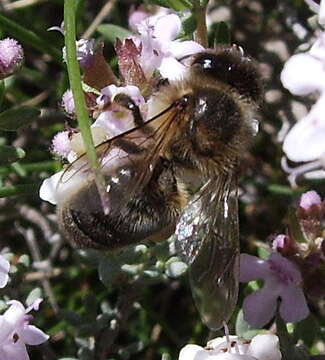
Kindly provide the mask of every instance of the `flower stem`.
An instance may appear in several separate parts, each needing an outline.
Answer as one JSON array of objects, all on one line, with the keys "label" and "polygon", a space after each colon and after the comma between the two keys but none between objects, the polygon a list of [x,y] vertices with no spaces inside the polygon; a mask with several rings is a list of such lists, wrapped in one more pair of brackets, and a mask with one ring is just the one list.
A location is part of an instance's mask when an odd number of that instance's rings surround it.
[{"label": "flower stem", "polygon": [[0,110],[2,105],[2,104],[5,92],[5,82],[2,80],[0,80]]},{"label": "flower stem", "polygon": [[194,0],[193,3],[194,13],[196,17],[197,25],[196,32],[195,30],[194,36],[194,40],[200,44],[204,47],[208,47],[207,24],[206,26],[206,5],[201,5],[200,0]]},{"label": "flower stem", "polygon": [[93,140],[90,128],[90,124],[84,93],[82,87],[80,70],[76,53],[76,27],[75,16],[76,0],[64,0],[64,15],[65,37],[65,42],[67,57],[67,65],[69,80],[75,103],[79,127],[86,150],[86,154],[91,168],[95,175],[95,179],[103,207],[104,213],[107,214],[109,210],[108,205],[108,197],[106,191],[105,180],[103,174],[101,173],[96,151]]}]

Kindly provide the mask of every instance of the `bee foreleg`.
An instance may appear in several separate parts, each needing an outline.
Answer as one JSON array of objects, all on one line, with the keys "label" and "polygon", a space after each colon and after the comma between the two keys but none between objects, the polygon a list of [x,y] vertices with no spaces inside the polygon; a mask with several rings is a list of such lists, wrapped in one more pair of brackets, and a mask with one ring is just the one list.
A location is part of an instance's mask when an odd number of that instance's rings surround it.
[{"label": "bee foreleg", "polygon": [[122,93],[119,93],[114,96],[113,101],[114,102],[123,107],[131,111],[136,125],[139,126],[144,124],[144,121],[139,108],[131,98],[131,97],[127,95]]}]

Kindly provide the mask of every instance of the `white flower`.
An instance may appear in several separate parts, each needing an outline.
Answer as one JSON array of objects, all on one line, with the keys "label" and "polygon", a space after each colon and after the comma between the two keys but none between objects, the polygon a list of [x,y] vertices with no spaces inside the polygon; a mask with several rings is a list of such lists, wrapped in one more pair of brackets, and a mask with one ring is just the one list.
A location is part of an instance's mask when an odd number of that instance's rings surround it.
[{"label": "white flower", "polygon": [[194,41],[181,41],[175,40],[181,28],[181,20],[176,14],[169,14],[158,18],[154,17],[150,17],[141,22],[137,27],[140,36],[133,38],[134,42],[142,47],[139,62],[145,75],[149,79],[152,75],[154,70],[158,69],[162,76],[171,80],[181,77],[186,69],[178,60],[176,59],[188,55],[192,55],[205,49],[202,46]]},{"label": "white flower", "polygon": [[226,337],[219,338],[209,341],[206,348],[196,345],[187,345],[180,351],[179,360],[280,360],[282,356],[279,347],[279,340],[277,336],[270,334],[256,335],[251,341],[239,339],[237,336],[230,336],[227,341]]},{"label": "white flower", "polygon": [[5,287],[9,279],[8,273],[10,268],[10,264],[9,263],[4,257],[0,255],[0,288],[1,288]]},{"label": "white flower", "polygon": [[292,93],[300,96],[315,93],[320,94],[319,98],[308,114],[297,122],[288,133],[284,140],[283,149],[288,159],[295,162],[311,162],[295,168],[290,168],[284,163],[282,164],[285,171],[291,174],[289,178],[294,185],[296,176],[304,174],[306,176],[315,170],[324,169],[325,147],[325,117],[323,116],[325,109],[325,31],[318,36],[315,43],[308,52],[295,55],[290,58],[285,65],[281,75],[281,80],[284,86]]},{"label": "white flower", "polygon": [[31,315],[27,315],[32,309],[37,310],[41,299],[37,299],[32,306],[26,309],[19,301],[13,300],[8,303],[12,306],[2,315],[0,317],[0,360],[30,360],[26,349],[26,345],[38,345],[48,340],[49,336],[36,327],[30,324],[32,317]]},{"label": "white flower", "polygon": [[319,24],[324,25],[325,25],[325,1],[323,0],[320,1],[320,4],[313,0],[305,0],[305,1],[313,12],[318,13],[318,20]]}]

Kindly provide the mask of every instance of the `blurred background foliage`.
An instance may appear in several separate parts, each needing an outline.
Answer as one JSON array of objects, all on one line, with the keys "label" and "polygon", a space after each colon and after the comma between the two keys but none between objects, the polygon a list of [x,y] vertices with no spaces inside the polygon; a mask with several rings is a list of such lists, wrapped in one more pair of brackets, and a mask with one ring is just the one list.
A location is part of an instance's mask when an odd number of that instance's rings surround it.
[{"label": "blurred background foliage", "polygon": [[[204,344],[208,337],[223,334],[212,334],[202,324],[192,300],[187,278],[182,269],[169,258],[170,240],[157,245],[148,244],[131,247],[120,254],[106,254],[93,251],[77,251],[72,249],[57,231],[55,207],[40,200],[38,193],[39,183],[46,177],[60,169],[60,165],[49,152],[52,136],[64,127],[65,123],[76,126],[75,120],[66,116],[60,106],[61,96],[69,86],[66,69],[60,55],[65,40],[59,32],[46,30],[51,26],[60,26],[63,19],[63,0],[14,1],[2,0],[0,4],[0,38],[14,37],[22,44],[25,54],[25,62],[20,72],[6,79],[0,110],[0,144],[23,149],[10,161],[0,162],[0,220],[1,228],[0,249],[13,254],[12,262],[15,266],[11,284],[6,289],[6,296],[24,301],[32,290],[42,294],[45,300],[34,322],[51,336],[50,341],[31,350],[31,359],[162,359],[176,359],[180,348],[188,342]],[[321,182],[302,182],[297,189],[292,190],[280,165],[282,151],[279,133],[285,124],[292,124],[311,107],[307,99],[295,98],[281,87],[279,76],[284,63],[302,42],[306,42],[312,33],[311,12],[302,0],[216,0],[208,3],[209,45],[222,42],[237,43],[259,62],[264,79],[265,99],[260,112],[260,130],[241,165],[240,198],[240,235],[242,251],[253,253],[267,241],[272,234],[285,232],[289,207],[294,204],[302,191],[312,188],[321,192]],[[117,62],[113,45],[115,36],[124,37],[128,27],[127,16],[131,9],[140,5],[165,4],[184,11],[185,1],[153,1],[111,0],[111,7],[93,35],[97,40],[105,43],[104,55],[117,74]],[[102,0],[78,0],[77,5],[77,33],[80,38],[106,3]],[[320,353],[324,344],[315,341],[325,335],[309,331],[306,344],[313,353]],[[184,25],[185,37],[193,30],[193,19],[186,15]],[[238,314],[234,314],[231,333]],[[2,113],[13,108],[17,113]],[[313,329],[313,320],[309,319],[309,328]]]}]

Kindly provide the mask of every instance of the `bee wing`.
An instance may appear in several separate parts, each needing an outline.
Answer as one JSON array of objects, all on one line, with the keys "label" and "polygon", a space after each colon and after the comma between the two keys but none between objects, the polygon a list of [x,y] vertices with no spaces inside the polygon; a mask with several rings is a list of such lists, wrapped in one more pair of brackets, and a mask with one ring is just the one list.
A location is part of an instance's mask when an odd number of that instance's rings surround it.
[{"label": "bee wing", "polygon": [[[143,125],[135,127],[125,132],[110,139],[104,143],[96,147],[101,169],[106,181],[106,190],[108,194],[110,210],[117,212],[134,196],[142,191],[143,187],[147,184],[151,177],[158,159],[164,151],[175,134],[176,128],[176,124],[181,116],[181,114],[173,104],[156,116],[149,120]],[[57,188],[58,200],[63,199],[70,193],[90,185],[95,180],[95,175],[91,170],[86,155],[82,155],[76,160],[63,172]]]},{"label": "bee wing", "polygon": [[177,226],[176,237],[176,246],[185,262],[189,265],[190,283],[194,299],[202,319],[211,330],[216,330],[223,326],[223,322],[227,322],[233,311],[237,301],[239,269],[239,258],[238,213],[236,183],[235,178],[232,174],[222,175],[215,181],[210,181],[206,184],[189,204],[181,216]]}]

